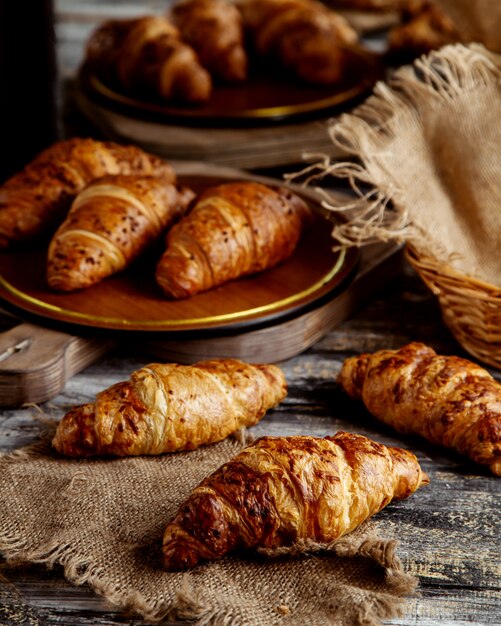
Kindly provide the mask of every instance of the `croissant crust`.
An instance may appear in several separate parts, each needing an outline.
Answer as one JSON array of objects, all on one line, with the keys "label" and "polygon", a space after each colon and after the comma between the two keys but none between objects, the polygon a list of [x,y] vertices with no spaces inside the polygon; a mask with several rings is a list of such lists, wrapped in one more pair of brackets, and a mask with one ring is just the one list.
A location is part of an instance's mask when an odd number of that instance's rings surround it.
[{"label": "croissant crust", "polygon": [[224,184],[207,190],[201,195],[188,215],[181,219],[168,233],[166,250],[157,267],[156,277],[159,284],[168,296],[176,298],[184,298],[209,289],[239,277],[256,273],[272,267],[292,254],[304,229],[311,217],[311,211],[304,201],[290,191],[280,188],[274,189],[256,182],[239,182]]},{"label": "croissant crust", "polygon": [[373,354],[365,354],[347,359],[344,363],[338,379],[340,384],[351,397],[361,399],[372,414],[401,433],[421,435],[432,443],[451,448],[480,464],[487,465],[495,475],[501,475],[501,385],[484,369],[468,360],[452,356],[437,355],[433,349],[421,343],[413,342],[397,350],[382,350]]},{"label": "croissant crust", "polygon": [[0,249],[19,243],[27,242],[52,232],[64,218],[74,197],[93,179],[110,174],[121,174],[162,175],[174,183],[175,175],[171,167],[158,157],[150,155],[135,146],[123,146],[110,142],[102,142],[89,139],[74,138],[55,144],[43,152],[21,171],[9,179],[0,189]]},{"label": "croissant crust", "polygon": [[219,441],[243,427],[256,424],[268,410],[284,398],[288,389],[282,370],[273,365],[251,365],[235,359],[207,360],[191,366],[172,364],[151,364],[134,372],[128,381],[118,383],[98,394],[94,403],[76,407],[66,414],[58,426],[53,442],[54,447],[62,454],[77,457],[100,455],[128,456],[133,455],[151,455],[182,450],[193,450],[201,445]]},{"label": "croissant crust", "polygon": [[304,436],[282,437],[262,437],[204,480],[181,506],[174,520],[166,528],[163,541],[164,564],[169,569],[187,569],[206,559],[216,559],[237,548],[272,548],[291,545],[308,538],[320,542],[330,542],[353,530],[366,519],[379,511],[394,498],[404,498],[429,481],[411,452],[378,444],[360,435],[338,433],[333,437],[319,438]]}]

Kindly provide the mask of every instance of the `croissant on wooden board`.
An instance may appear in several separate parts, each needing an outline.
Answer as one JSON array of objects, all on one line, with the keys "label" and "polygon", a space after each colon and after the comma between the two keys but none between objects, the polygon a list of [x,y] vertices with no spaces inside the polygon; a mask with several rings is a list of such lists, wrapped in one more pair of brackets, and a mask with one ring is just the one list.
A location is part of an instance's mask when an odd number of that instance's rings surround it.
[{"label": "croissant on wooden board", "polygon": [[279,64],[303,80],[314,84],[329,85],[338,82],[345,72],[347,57],[346,47],[355,45],[358,40],[357,33],[344,18],[316,0],[240,0],[238,5],[242,13],[245,27],[258,54],[264,57],[278,60]]},{"label": "croissant on wooden board", "polygon": [[111,174],[163,175],[174,181],[175,177],[172,168],[161,159],[148,154],[135,146],[123,146],[110,142],[101,142],[90,139],[75,138],[53,144],[43,152],[21,171],[5,182],[0,188],[0,249],[16,244],[30,241],[53,232],[64,218],[74,197],[93,179]]},{"label": "croissant on wooden board", "polygon": [[171,179],[164,177],[118,175],[103,177],[92,182],[76,197],[66,218],[57,231],[49,245],[47,265],[47,280],[50,287],[59,291],[70,291],[88,287],[115,273],[124,269],[135,259],[173,223],[183,214],[195,194],[187,188],[178,189],[171,183]]},{"label": "croissant on wooden board", "polygon": [[237,82],[245,80],[247,76],[248,59],[244,46],[244,35],[241,15],[236,7],[225,0],[183,0],[172,8],[170,15],[173,22],[179,29],[183,40],[194,48],[202,65],[207,69],[213,78],[226,82]]},{"label": "croissant on wooden board", "polygon": [[481,464],[489,466],[495,475],[501,476],[501,385],[483,368],[467,360],[458,357],[437,355],[433,349],[421,343],[413,342],[397,350],[384,350],[349,358],[344,362],[338,381],[351,398],[361,399],[369,411],[377,418],[404,434],[418,434],[435,444],[451,448]]},{"label": "croissant on wooden board", "polygon": [[284,188],[274,188],[255,182],[236,182],[224,184],[205,190],[189,213],[173,226],[167,235],[167,247],[157,266],[156,275],[157,282],[168,296],[175,298],[184,298],[212,288],[239,277],[256,273],[272,267],[292,254],[312,214],[307,204],[295,194]]},{"label": "croissant on wooden board", "polygon": [[330,542],[352,531],[366,519],[380,511],[393,499],[405,498],[430,481],[412,453],[402,449],[384,446],[359,435],[340,432],[333,437],[317,438],[308,436],[262,437],[204,480],[181,506],[175,518],[166,528],[163,540],[163,553],[165,568],[177,570],[193,567],[201,560],[216,559],[238,548],[274,548],[293,545],[305,540],[313,540],[320,543]]},{"label": "croissant on wooden board", "polygon": [[82,405],[69,411],[59,423],[53,442],[54,447],[62,454],[74,457],[86,457],[96,455],[130,456],[135,455],[153,455],[182,450],[192,450],[202,445],[220,441],[241,428],[256,424],[268,410],[280,402],[287,393],[286,381],[282,371],[275,365],[251,365],[235,359],[213,359],[189,366],[174,364],[152,364],[135,371],[128,381],[118,383],[98,394],[94,403]]},{"label": "croissant on wooden board", "polygon": [[185,104],[205,102],[210,97],[212,86],[211,78],[206,69],[202,67],[196,54],[192,47],[182,41],[179,31],[165,16],[146,16],[132,19],[107,21],[95,31],[88,42],[87,51],[87,59],[96,69],[105,80],[118,83],[129,90],[154,94],[167,102],[174,101]]}]

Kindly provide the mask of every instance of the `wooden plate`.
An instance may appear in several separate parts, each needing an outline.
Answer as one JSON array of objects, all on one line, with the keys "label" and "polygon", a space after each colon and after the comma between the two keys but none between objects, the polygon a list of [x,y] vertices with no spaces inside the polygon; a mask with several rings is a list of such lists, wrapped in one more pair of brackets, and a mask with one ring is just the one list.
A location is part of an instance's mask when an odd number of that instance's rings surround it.
[{"label": "wooden plate", "polygon": [[[233,330],[237,328],[248,330],[296,316],[330,297],[352,274],[357,262],[357,254],[354,250],[343,253],[332,252],[331,223],[318,212],[314,222],[290,258],[276,267],[257,275],[240,279],[185,300],[173,301],[166,299],[154,279],[154,269],[162,249],[151,250],[129,269],[87,289],[67,294],[56,293],[49,290],[45,278],[46,247],[24,251],[4,252],[0,254],[0,297],[13,309],[40,318],[77,326],[113,330],[178,332],[183,331],[211,332]],[[248,176],[242,173],[223,175],[206,174],[196,169],[189,174],[179,176],[180,181],[198,191],[211,185]],[[314,200],[308,195],[304,198],[314,206]]]},{"label": "wooden plate", "polygon": [[139,99],[135,96],[121,91],[103,82],[94,68],[87,64],[82,67],[79,74],[79,88],[86,94],[94,97],[103,104],[139,118],[160,120],[169,123],[216,125],[255,124],[275,123],[326,112],[367,93],[381,75],[381,66],[375,55],[362,49],[354,49],[347,52],[349,56],[344,79],[336,85],[327,87],[311,85],[291,78],[286,74],[277,70],[256,69],[242,85],[215,85],[210,99],[206,104],[195,106],[175,106],[156,101]]}]

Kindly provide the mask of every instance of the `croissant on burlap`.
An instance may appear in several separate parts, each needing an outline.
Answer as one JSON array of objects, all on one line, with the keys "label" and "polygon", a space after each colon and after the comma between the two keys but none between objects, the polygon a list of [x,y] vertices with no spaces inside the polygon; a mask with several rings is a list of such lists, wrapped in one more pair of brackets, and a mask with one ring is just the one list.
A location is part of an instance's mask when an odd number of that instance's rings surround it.
[{"label": "croissant on burlap", "polygon": [[202,67],[193,48],[181,40],[179,31],[167,18],[160,16],[147,16],[133,19],[107,21],[95,31],[88,42],[87,51],[87,59],[103,79],[139,93],[145,92],[155,95],[168,102],[173,101],[186,104],[205,102],[210,96],[212,85],[210,76],[206,69]]},{"label": "croissant on burlap", "polygon": [[50,287],[59,291],[70,291],[88,287],[115,273],[124,269],[160,236],[162,232],[184,213],[189,203],[194,197],[194,193],[185,188],[178,190],[167,177],[137,176],[119,176],[104,177],[91,182],[74,200],[67,217],[54,236],[49,247],[47,265],[47,279]]},{"label": "croissant on burlap", "polygon": [[179,29],[183,41],[191,45],[196,52],[201,63],[209,72],[213,78],[225,82],[238,82],[246,79],[248,62],[247,55],[244,46],[244,35],[241,15],[236,7],[225,0],[184,0],[173,7],[170,14],[172,20]]},{"label": "croissant on burlap", "polygon": [[343,365],[338,381],[351,398],[361,399],[369,411],[377,418],[404,434],[418,434],[435,444],[451,448],[481,464],[489,466],[495,475],[501,475],[501,385],[483,368],[467,360],[458,357],[437,355],[434,350],[423,344],[415,342],[407,345],[398,350],[384,350],[347,359]]},{"label": "croissant on burlap", "polygon": [[330,542],[353,530],[365,520],[378,512],[393,499],[405,498],[430,481],[411,452],[378,444],[360,435],[339,432],[333,437],[317,438],[308,436],[262,437],[204,480],[181,506],[175,518],[166,528],[163,540],[164,565],[169,569],[188,569],[202,560],[216,559],[238,548],[274,548],[299,545],[310,540],[320,543]]},{"label": "croissant on burlap", "polygon": [[94,403],[72,408],[59,423],[53,442],[54,447],[62,454],[74,457],[101,455],[127,456],[136,455],[152,455],[183,450],[192,450],[202,445],[220,441],[241,428],[255,425],[268,410],[280,402],[287,393],[286,381],[282,371],[275,365],[251,365],[235,359],[206,360],[192,366],[173,364],[152,364],[135,371],[128,381],[118,383],[98,394]]},{"label": "croissant on burlap", "polygon": [[311,210],[303,200],[289,190],[282,188],[272,188],[256,182],[238,182],[224,184],[208,189],[200,196],[192,210],[168,231],[166,250],[158,264],[156,274],[157,282],[169,297],[184,298],[209,289],[239,277],[256,273],[272,267],[292,254],[306,225],[311,217]]},{"label": "croissant on burlap", "polygon": [[238,4],[243,16],[244,25],[255,49],[260,56],[278,61],[281,66],[306,82],[324,85],[330,85],[339,81],[345,72],[347,57],[346,47],[355,45],[359,37],[345,19],[316,0],[241,0]]},{"label": "croissant on burlap", "polygon": [[123,146],[110,142],[102,142],[89,139],[75,138],[57,143],[44,151],[20,172],[11,177],[0,189],[0,249],[15,244],[29,241],[52,232],[64,218],[74,197],[93,179],[110,174],[162,175],[174,180],[173,169],[161,159],[148,154],[135,146]]}]

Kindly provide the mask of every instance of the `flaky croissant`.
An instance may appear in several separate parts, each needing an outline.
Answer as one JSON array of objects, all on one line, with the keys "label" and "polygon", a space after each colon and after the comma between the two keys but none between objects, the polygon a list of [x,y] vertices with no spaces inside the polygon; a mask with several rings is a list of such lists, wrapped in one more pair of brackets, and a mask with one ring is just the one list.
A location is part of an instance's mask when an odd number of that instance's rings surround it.
[{"label": "flaky croissant", "polygon": [[202,64],[210,73],[213,78],[227,82],[236,82],[245,80],[247,76],[248,59],[244,46],[244,35],[241,15],[236,7],[225,0],[184,0],[174,6],[171,12],[171,19],[179,29],[182,39],[194,48]]},{"label": "flaky croissant", "polygon": [[238,5],[242,13],[245,27],[258,54],[264,57],[275,59],[286,69],[305,81],[317,84],[330,85],[339,81],[345,71],[347,57],[345,47],[355,45],[358,40],[358,36],[345,19],[316,0],[241,0]]},{"label": "flaky croissant", "polygon": [[256,182],[238,182],[224,184],[208,189],[199,197],[193,209],[172,228],[167,235],[167,248],[159,262],[156,273],[157,281],[166,294],[174,298],[184,298],[209,289],[239,277],[260,272],[275,265],[292,254],[311,215],[309,207],[301,198],[284,188],[272,188]]},{"label": "flaky croissant", "polygon": [[241,428],[256,424],[268,410],[281,401],[287,393],[286,381],[282,371],[274,365],[251,365],[235,359],[207,360],[191,366],[172,364],[152,364],[135,371],[128,381],[118,383],[98,394],[94,403],[73,408],[59,423],[53,442],[54,447],[62,454],[75,457],[98,455],[128,456],[133,455],[152,455],[181,450],[192,450],[202,445],[220,441]]},{"label": "flaky croissant", "polygon": [[55,144],[43,152],[23,170],[9,179],[0,189],[0,248],[5,248],[13,244],[29,241],[52,232],[64,218],[74,197],[93,179],[110,174],[162,175],[174,180],[175,176],[171,167],[159,158],[148,154],[136,147],[119,145],[111,142],[102,142],[89,139],[74,138]]},{"label": "flaky croissant", "polygon": [[104,177],[93,181],[75,198],[67,217],[56,232],[49,246],[47,265],[47,280],[50,287],[59,291],[70,291],[88,287],[115,273],[124,269],[135,259],[176,220],[184,213],[189,203],[194,197],[194,193],[187,189],[178,190],[166,177],[127,176],[120,175]]},{"label": "flaky croissant", "polygon": [[87,59],[104,79],[138,93],[155,95],[168,102],[175,101],[181,103],[204,103],[210,96],[212,85],[210,75],[201,65],[193,48],[182,41],[178,30],[167,18],[160,16],[146,16],[140,18],[121,20],[112,20],[104,23],[92,34],[87,47]]},{"label": "flaky croissant", "polygon": [[453,449],[479,463],[490,467],[494,474],[501,475],[501,385],[483,368],[467,360],[458,357],[437,355],[434,350],[423,344],[414,342],[398,350],[384,350],[347,359],[344,363],[338,379],[339,383],[352,398],[361,399],[372,414],[401,433],[409,433],[421,435],[433,443]]},{"label": "flaky croissant", "polygon": [[278,437],[262,437],[204,480],[181,506],[175,518],[166,528],[163,540],[164,565],[169,569],[188,569],[202,560],[216,559],[238,548],[274,548],[293,545],[305,540],[313,540],[320,543],[330,542],[353,530],[365,520],[379,511],[393,499],[405,498],[430,481],[411,452],[378,444],[360,435],[339,432],[333,437],[318,438],[306,436]]}]

